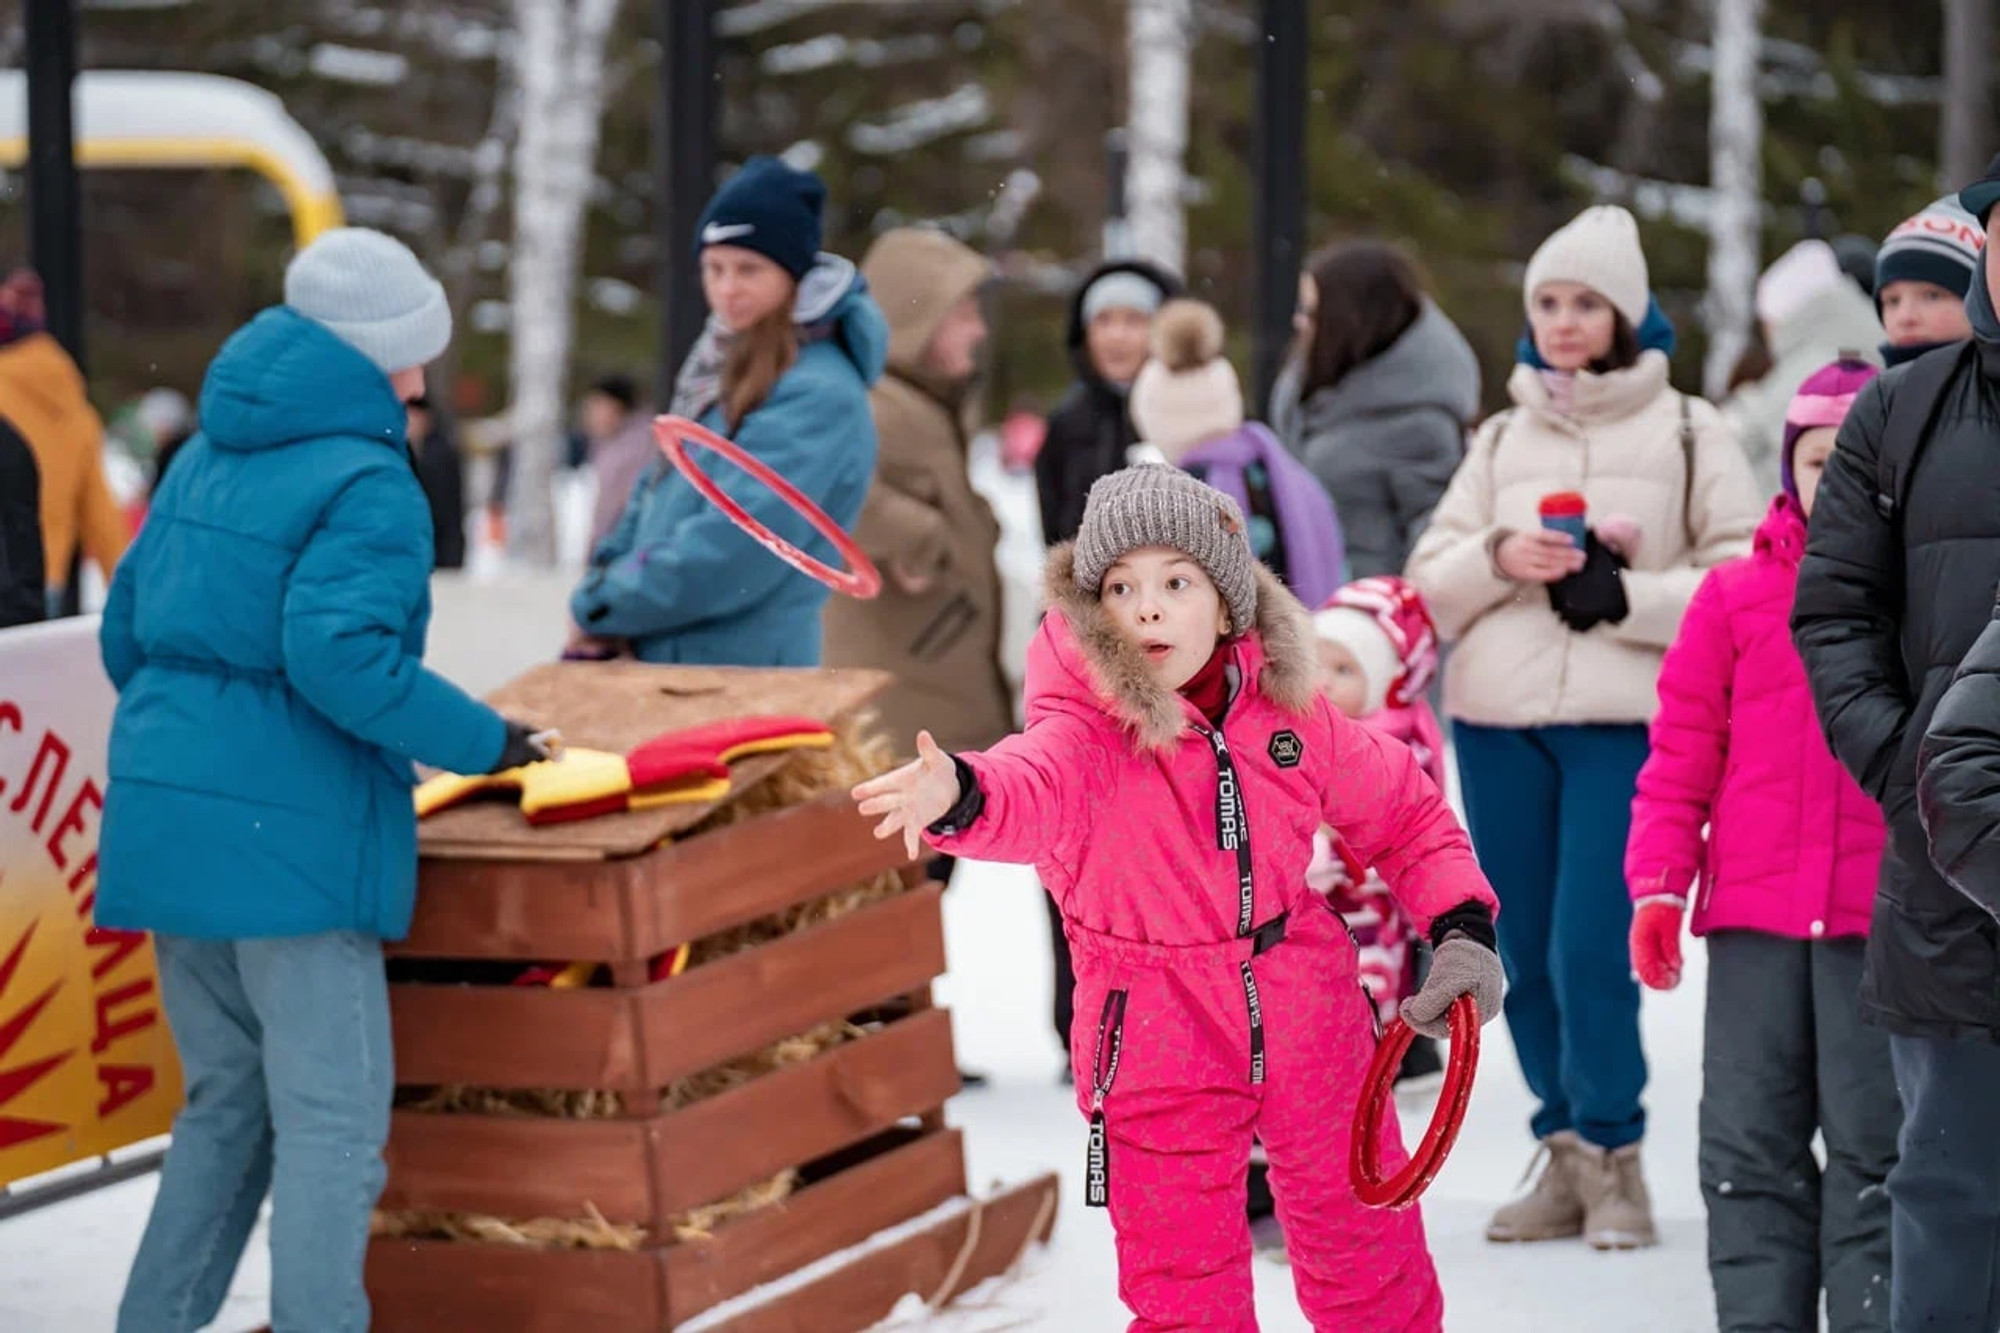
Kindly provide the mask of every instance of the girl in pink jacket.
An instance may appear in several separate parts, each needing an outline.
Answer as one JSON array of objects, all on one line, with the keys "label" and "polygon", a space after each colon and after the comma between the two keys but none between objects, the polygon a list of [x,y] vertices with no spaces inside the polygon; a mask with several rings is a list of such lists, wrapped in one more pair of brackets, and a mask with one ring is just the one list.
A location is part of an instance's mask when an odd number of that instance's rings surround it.
[{"label": "girl in pink jacket", "polygon": [[1314,829],[1328,821],[1393,883],[1416,921],[1440,941],[1428,984],[1402,1010],[1414,1027],[1441,1036],[1451,1001],[1470,993],[1485,1020],[1497,1013],[1502,973],[1492,947],[1493,896],[1451,811],[1406,748],[1344,719],[1319,696],[1310,624],[1301,605],[1251,557],[1241,511],[1227,496],[1172,468],[1148,464],[1110,475],[1093,486],[1077,541],[1051,552],[1047,591],[1053,607],[1028,654],[1026,730],[986,751],[946,756],[922,733],[916,762],[856,789],[863,813],[885,815],[876,833],[976,858],[1034,864],[1061,909],[1078,976],[1072,1054],[1079,1106],[1090,1122],[1086,1201],[1110,1209],[1132,1333],[1255,1330],[1245,1179],[1253,1137],[1264,1144],[1301,1304],[1317,1331],[1435,1333],[1443,1306],[1417,1211],[1369,1211],[1354,1196],[1347,1165],[1356,1100],[1374,1042],[1374,1018],[1357,980],[1354,946],[1333,910],[1304,883]]},{"label": "girl in pink jacket", "polygon": [[[1692,891],[1694,934],[1707,936],[1709,983],[1698,1167],[1709,1219],[1710,1264],[1721,1330],[1817,1327],[1822,1289],[1834,1331],[1889,1329],[1890,1206],[1884,1182],[1895,1158],[1900,1115],[1886,1037],[1858,1020],[1857,997],[1884,836],[1880,810],[1836,761],[1824,740],[1788,624],[1817,483],[1854,395],[1877,371],[1859,361],[1840,361],[1809,378],[1790,406],[1784,434],[1783,487],[1757,535],[1754,554],[1715,567],[1697,590],[1659,677],[1660,704],[1635,799],[1625,870],[1636,907],[1630,942],[1634,968],[1647,987],[1670,990],[1682,975],[1681,929]],[[1812,1153],[1815,1131],[1825,1136],[1824,1172]]]}]

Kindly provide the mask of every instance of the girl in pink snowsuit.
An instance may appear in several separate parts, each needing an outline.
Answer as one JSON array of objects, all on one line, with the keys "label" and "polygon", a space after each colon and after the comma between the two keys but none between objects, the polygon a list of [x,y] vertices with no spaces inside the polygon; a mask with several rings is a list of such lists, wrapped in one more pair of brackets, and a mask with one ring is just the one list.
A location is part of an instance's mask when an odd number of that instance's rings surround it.
[{"label": "girl in pink snowsuit", "polygon": [[1329,821],[1396,885],[1411,914],[1441,941],[1429,984],[1404,1009],[1412,1025],[1438,1033],[1456,996],[1473,994],[1485,1019],[1497,1012],[1501,972],[1491,947],[1494,898],[1451,811],[1406,748],[1344,719],[1319,696],[1310,625],[1302,606],[1250,556],[1241,512],[1229,498],[1173,468],[1149,464],[1110,475],[1092,487],[1078,540],[1050,553],[1049,613],[1028,655],[1026,730],[986,751],[945,756],[922,734],[917,762],[857,789],[864,813],[886,815],[877,836],[927,834],[939,851],[1036,866],[1063,913],[1078,973],[1072,1056],[1080,1109],[1090,1121],[1086,1201],[1110,1209],[1131,1333],[1244,1333],[1256,1329],[1244,1179],[1254,1137],[1263,1142],[1303,1310],[1321,1333],[1436,1333],[1443,1304],[1417,1211],[1371,1211],[1356,1200],[1346,1166],[1359,1087],[1374,1046],[1372,1013],[1357,981],[1355,948],[1335,913],[1304,881],[1315,828]]},{"label": "girl in pink snowsuit", "polygon": [[[1680,981],[1682,923],[1693,895],[1692,932],[1708,939],[1707,1010],[1700,1120],[1699,1174],[1709,1220],[1709,1263],[1721,1331],[1818,1328],[1822,1294],[1833,1333],[1888,1333],[1891,1205],[1884,1181],[1895,1160],[1900,1111],[1886,1035],[1862,1024],[1856,1003],[1885,835],[1881,813],[1828,749],[1788,625],[1817,482],[1854,395],[1877,372],[1863,363],[1843,360],[1808,378],[1788,411],[1781,458],[1784,487],[1758,532],[1753,554],[1712,568],[1694,595],[1658,680],[1660,703],[1634,800],[1625,871],[1636,906],[1630,939],[1634,969],[1646,986],[1665,991]],[[1816,1131],[1825,1139],[1824,1169],[1812,1150]]]}]

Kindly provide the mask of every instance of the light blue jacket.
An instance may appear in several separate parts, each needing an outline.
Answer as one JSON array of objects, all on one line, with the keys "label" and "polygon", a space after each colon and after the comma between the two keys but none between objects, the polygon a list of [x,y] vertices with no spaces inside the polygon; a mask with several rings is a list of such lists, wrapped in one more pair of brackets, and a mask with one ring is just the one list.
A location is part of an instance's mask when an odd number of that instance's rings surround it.
[{"label": "light blue jacket", "polygon": [[210,367],[200,399],[201,432],[184,447],[112,583],[99,637],[106,670],[119,692],[110,745],[110,779],[102,825],[96,919],[101,926],[214,938],[286,937],[345,928],[395,940],[406,934],[413,907],[417,861],[412,759],[457,772],[485,772],[498,760],[505,736],[501,716],[422,666],[433,546],[430,512],[407,453],[404,410],[384,373],[322,326],[285,307],[274,307],[236,332]]}]

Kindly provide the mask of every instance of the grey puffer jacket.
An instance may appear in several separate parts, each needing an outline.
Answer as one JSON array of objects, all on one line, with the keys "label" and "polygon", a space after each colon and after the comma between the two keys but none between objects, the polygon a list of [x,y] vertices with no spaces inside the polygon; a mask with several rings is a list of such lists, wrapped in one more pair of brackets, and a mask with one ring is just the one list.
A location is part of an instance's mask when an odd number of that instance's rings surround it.
[{"label": "grey puffer jacket", "polygon": [[1461,332],[1435,304],[1427,301],[1416,322],[1385,351],[1300,403],[1302,367],[1295,358],[1285,367],[1272,393],[1271,424],[1289,449],[1308,466],[1333,498],[1346,540],[1352,578],[1402,573],[1409,555],[1465,453],[1466,427],[1479,411],[1480,373],[1477,359]]}]

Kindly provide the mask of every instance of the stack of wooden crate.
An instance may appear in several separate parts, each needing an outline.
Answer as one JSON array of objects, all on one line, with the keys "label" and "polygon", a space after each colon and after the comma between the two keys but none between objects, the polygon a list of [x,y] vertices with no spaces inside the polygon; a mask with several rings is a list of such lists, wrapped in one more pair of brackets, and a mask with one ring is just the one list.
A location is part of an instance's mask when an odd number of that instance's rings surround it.
[{"label": "stack of wooden crate", "polygon": [[[535,829],[506,805],[473,805],[426,820],[417,922],[397,953],[406,959],[605,963],[609,983],[571,989],[450,983],[448,971],[392,987],[399,1089],[588,1090],[615,1095],[616,1114],[592,1118],[399,1108],[392,1126],[384,1215],[590,1220],[624,1241],[612,1248],[554,1247],[389,1232],[373,1243],[368,1279],[378,1329],[848,1331],[873,1325],[910,1292],[937,1306],[1008,1267],[1053,1229],[1056,1184],[1051,1176],[983,1201],[968,1197],[962,1142],[941,1109],[959,1087],[948,1012],[931,1006],[930,983],[945,967],[939,896],[895,842],[877,842],[843,793],[835,792],[718,826],[713,807],[669,807]],[[493,696],[507,713],[561,728],[570,743],[617,751],[664,731],[745,714],[793,713],[848,727],[885,680],[870,673],[747,671],[565,663],[536,669]],[[648,962],[681,944],[723,936],[890,873],[901,880],[856,908],[650,982]],[[831,1024],[845,1039],[687,1104],[662,1106],[662,1090]],[[727,1221],[690,1228],[687,1218],[775,1178],[785,1185],[766,1206],[726,1208]],[[735,765],[733,798],[756,788],[793,760],[769,755]]]}]

